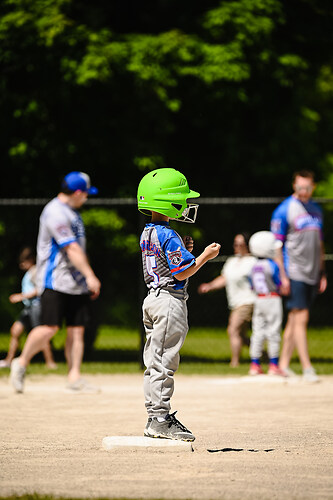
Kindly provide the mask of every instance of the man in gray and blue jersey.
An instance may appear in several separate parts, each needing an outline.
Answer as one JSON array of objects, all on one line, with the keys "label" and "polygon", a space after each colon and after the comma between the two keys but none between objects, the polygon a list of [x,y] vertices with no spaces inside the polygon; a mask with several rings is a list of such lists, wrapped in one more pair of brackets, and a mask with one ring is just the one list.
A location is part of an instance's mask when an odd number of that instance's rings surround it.
[{"label": "man in gray and blue jersey", "polygon": [[288,318],[284,334],[282,351],[280,359],[280,367],[287,375],[292,373],[288,366],[295,346],[297,348],[305,380],[317,382],[318,378],[311,364],[307,342],[307,326],[309,319],[309,310],[317,293],[323,293],[327,285],[325,270],[323,234],[323,217],[321,207],[311,199],[312,194],[315,187],[313,173],[308,171],[295,172],[293,179],[293,185],[294,193],[280,204],[273,213],[271,221],[271,230],[277,239],[283,243],[283,250],[279,252],[278,259],[282,283],[281,292],[288,297],[286,303],[288,311]]},{"label": "man in gray and blue jersey", "polygon": [[67,327],[65,354],[69,369],[68,378],[68,389],[74,392],[86,392],[94,390],[81,378],[80,371],[84,348],[84,330],[88,320],[89,312],[89,300],[97,298],[99,294],[101,285],[90,265],[85,250],[85,234],[83,222],[77,210],[85,203],[89,194],[96,194],[98,190],[90,185],[90,178],[86,173],[74,171],[66,175],[62,183],[61,192],[47,204],[41,214],[37,246],[37,286],[41,299],[41,325],[33,329],[29,335],[20,357],[13,360],[11,367],[11,382],[17,392],[23,392],[25,371],[33,356],[42,349],[44,343],[52,338],[62,325],[64,319]]},{"label": "man in gray and blue jersey", "polygon": [[45,289],[56,290],[67,294],[80,295],[88,293],[87,285],[84,277],[71,262],[65,249],[75,241],[84,252],[86,247],[85,231],[82,219],[79,213],[74,209],[57,197],[48,203],[41,214],[40,221],[40,226],[37,245],[37,266],[38,270],[37,281],[39,294],[41,295]]}]

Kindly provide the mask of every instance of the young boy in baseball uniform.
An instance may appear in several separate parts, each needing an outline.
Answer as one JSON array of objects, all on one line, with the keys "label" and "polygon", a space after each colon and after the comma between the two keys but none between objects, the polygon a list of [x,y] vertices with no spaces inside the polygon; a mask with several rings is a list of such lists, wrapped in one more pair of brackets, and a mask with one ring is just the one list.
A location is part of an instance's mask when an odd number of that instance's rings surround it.
[{"label": "young boy in baseball uniform", "polygon": [[277,240],[272,232],[268,231],[261,231],[254,234],[249,241],[249,247],[252,254],[258,259],[252,268],[250,276],[252,287],[256,295],[252,320],[252,333],[250,343],[250,356],[251,358],[250,375],[259,375],[264,373],[260,362],[263,350],[263,346],[266,339],[268,346],[269,366],[268,375],[284,375],[278,366],[282,323],[283,316],[282,301],[279,290],[281,284],[279,268],[277,264],[274,260],[276,249],[281,247],[281,243]]},{"label": "young boy in baseball uniform", "polygon": [[188,204],[187,199],[200,197],[199,193],[191,190],[184,175],[172,168],[162,168],[146,174],[139,184],[137,196],[139,211],[151,216],[151,222],[144,227],[140,240],[144,279],[149,291],[143,303],[143,319],[146,335],[146,343],[144,349],[144,363],[146,367],[144,374],[144,388],[145,404],[148,415],[148,421],[143,435],[154,438],[164,438],[188,441],[192,441],[196,438],[186,427],[177,420],[174,413],[170,413],[171,407],[170,401],[174,391],[174,375],[179,365],[179,353],[188,331],[187,310],[187,292],[188,278],[193,275],[209,260],[217,256],[221,246],[215,242],[208,246],[197,259],[190,252],[193,248],[193,240],[188,237],[186,246],[180,235],[170,227],[169,221],[174,220],[195,223],[198,205]]}]

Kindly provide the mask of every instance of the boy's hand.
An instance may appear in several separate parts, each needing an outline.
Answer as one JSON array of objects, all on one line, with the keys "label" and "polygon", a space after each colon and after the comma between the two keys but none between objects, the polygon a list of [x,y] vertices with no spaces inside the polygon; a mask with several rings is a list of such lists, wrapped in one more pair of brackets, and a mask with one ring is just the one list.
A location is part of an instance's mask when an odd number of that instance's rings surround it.
[{"label": "boy's hand", "polygon": [[210,260],[216,257],[219,253],[221,246],[220,244],[216,243],[212,243],[205,248],[204,253],[208,259],[209,260]]},{"label": "boy's hand", "polygon": [[184,245],[187,251],[188,250],[191,254],[192,250],[193,252],[194,242],[191,236],[184,236],[183,239]]},{"label": "boy's hand", "polygon": [[9,296],[9,301],[13,304],[20,302],[23,300],[22,294],[20,293],[16,293]]}]

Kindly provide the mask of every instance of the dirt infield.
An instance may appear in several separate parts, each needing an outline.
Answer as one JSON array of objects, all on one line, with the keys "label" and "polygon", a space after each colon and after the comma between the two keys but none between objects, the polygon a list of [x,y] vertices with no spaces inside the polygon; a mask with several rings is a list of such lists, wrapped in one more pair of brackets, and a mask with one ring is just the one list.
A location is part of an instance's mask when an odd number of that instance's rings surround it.
[{"label": "dirt infield", "polygon": [[176,375],[176,389],[173,401],[173,409],[178,409],[178,417],[198,436],[194,444],[194,452],[143,451],[109,452],[102,449],[102,440],[105,436],[124,435],[141,435],[146,422],[142,391],[142,377],[138,375],[88,376],[88,380],[102,387],[99,395],[73,395],[65,393],[65,377],[53,376],[27,378],[25,395],[14,394],[6,379],[0,379],[1,448],[0,457],[0,495],[20,495],[26,493],[35,493],[66,497],[172,499],[333,499],[333,454],[332,450],[333,422],[333,377],[324,376],[319,384],[306,384],[297,379],[287,384],[265,376],[259,380],[248,377],[241,378]]}]

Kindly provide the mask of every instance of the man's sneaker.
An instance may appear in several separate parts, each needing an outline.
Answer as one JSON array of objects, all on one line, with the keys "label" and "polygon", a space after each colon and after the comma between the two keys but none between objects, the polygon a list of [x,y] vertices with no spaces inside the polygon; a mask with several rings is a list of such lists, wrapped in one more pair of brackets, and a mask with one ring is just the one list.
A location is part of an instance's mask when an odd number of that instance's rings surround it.
[{"label": "man's sneaker", "polygon": [[147,436],[153,438],[162,438],[176,440],[191,441],[195,441],[195,436],[182,424],[175,418],[176,411],[172,414],[169,414],[163,422],[159,422],[157,418],[153,417],[151,422],[147,430]]},{"label": "man's sneaker", "polygon": [[285,368],[280,368],[280,370],[281,370],[284,377],[296,377],[296,373],[291,369],[287,367]]},{"label": "man's sneaker", "polygon": [[260,365],[256,363],[251,363],[249,373],[251,375],[260,375],[264,374],[264,373]]},{"label": "man's sneaker", "polygon": [[12,361],[11,366],[10,377],[10,381],[17,393],[23,393],[24,385],[24,381],[25,377],[26,369],[20,365],[19,360],[20,359],[16,358]]},{"label": "man's sneaker", "polygon": [[144,436],[149,437],[150,437],[148,433],[148,429],[152,421],[152,419],[153,418],[149,417],[146,425],[144,431]]},{"label": "man's sneaker", "polygon": [[283,371],[275,364],[273,363],[271,363],[269,364],[268,375],[280,376],[284,377],[285,376]]},{"label": "man's sneaker", "polygon": [[95,394],[100,392],[100,388],[89,383],[85,380],[85,379],[81,378],[74,382],[68,383],[67,387],[66,388],[66,392],[74,394]]},{"label": "man's sneaker", "polygon": [[309,367],[311,368],[304,369],[303,372],[303,380],[306,382],[310,382],[312,383],[319,382],[320,379],[319,378],[316,373],[316,372],[313,367]]},{"label": "man's sneaker", "polygon": [[10,368],[11,364],[11,363],[6,361],[6,359],[2,359],[4,360],[0,360],[0,368]]}]

